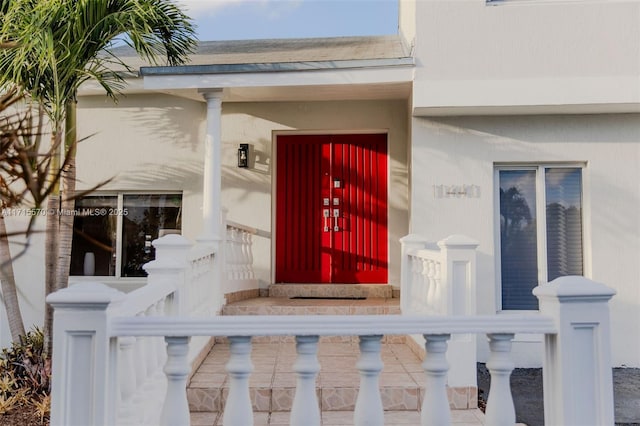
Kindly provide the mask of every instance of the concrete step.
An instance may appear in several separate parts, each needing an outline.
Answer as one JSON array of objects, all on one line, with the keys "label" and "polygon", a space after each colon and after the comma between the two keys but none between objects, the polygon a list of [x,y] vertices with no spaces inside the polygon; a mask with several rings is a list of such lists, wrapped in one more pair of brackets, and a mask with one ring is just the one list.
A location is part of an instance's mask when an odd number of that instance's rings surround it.
[{"label": "concrete step", "polygon": [[394,289],[391,285],[385,284],[273,284],[269,286],[269,297],[285,297],[289,298],[296,297],[340,298],[365,298],[369,297],[376,298],[399,298],[399,289]]},{"label": "concrete step", "polygon": [[376,298],[370,297],[362,300],[356,299],[293,299],[286,297],[269,297],[248,299],[228,304],[223,307],[222,314],[227,315],[316,315],[320,314],[331,315],[379,315],[400,314],[399,299],[387,298]]},{"label": "concrete step", "polygon": [[[238,302],[231,303],[223,307],[221,315],[400,315],[399,299],[369,298],[363,300],[353,299],[291,299],[284,297],[264,297],[243,300]],[[295,342],[295,338],[291,336],[256,336],[251,340],[255,343]],[[358,342],[358,336],[329,336],[321,338],[321,341],[335,343],[345,343]],[[402,343],[406,341],[405,336],[396,336],[390,335],[383,338],[384,343]],[[226,338],[216,338],[217,343],[227,343]]]}]

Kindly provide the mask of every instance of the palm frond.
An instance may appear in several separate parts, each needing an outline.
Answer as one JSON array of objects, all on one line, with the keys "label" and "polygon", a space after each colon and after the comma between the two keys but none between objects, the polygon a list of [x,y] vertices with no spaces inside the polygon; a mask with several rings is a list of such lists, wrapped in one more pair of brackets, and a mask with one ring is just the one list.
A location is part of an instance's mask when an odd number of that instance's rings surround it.
[{"label": "palm frond", "polygon": [[127,41],[141,57],[155,64],[159,63],[159,58],[164,57],[167,64],[174,65],[184,63],[196,45],[194,29],[190,18],[182,12],[178,6],[169,0],[15,0],[0,4],[3,24],[0,28],[0,44],[14,47],[0,50],[0,86],[9,83],[16,84],[28,91],[33,99],[43,104],[47,113],[54,122],[61,123],[64,118],[64,104],[69,99],[74,99],[80,85],[89,79],[97,81],[110,96],[115,96],[122,87],[123,80],[115,75],[112,69],[116,66],[122,69],[128,69],[125,63],[110,52],[111,42],[124,35]]}]

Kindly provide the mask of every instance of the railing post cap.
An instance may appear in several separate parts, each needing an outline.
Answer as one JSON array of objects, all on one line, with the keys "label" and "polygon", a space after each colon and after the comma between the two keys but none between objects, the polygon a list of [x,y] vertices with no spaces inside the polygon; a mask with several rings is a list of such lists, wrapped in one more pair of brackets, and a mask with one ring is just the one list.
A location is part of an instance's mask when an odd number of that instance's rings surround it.
[{"label": "railing post cap", "polygon": [[467,236],[459,234],[455,234],[447,237],[443,239],[438,242],[438,246],[442,248],[446,248],[450,249],[452,248],[465,249],[474,249],[479,246],[479,242]]},{"label": "railing post cap", "polygon": [[187,238],[179,234],[168,234],[164,236],[153,241],[152,244],[156,249],[161,248],[189,248],[193,245]]},{"label": "railing post cap", "polygon": [[427,241],[426,240],[422,235],[412,233],[407,235],[403,237],[398,240],[403,244],[423,244]]},{"label": "railing post cap", "polygon": [[154,260],[142,265],[143,270],[149,274],[160,272],[179,272],[183,270],[187,266],[187,262],[185,261],[176,260],[175,258],[168,259],[158,259]]},{"label": "railing post cap", "polygon": [[50,304],[55,308],[70,307],[88,309],[104,309],[112,303],[123,301],[125,294],[102,283],[90,281],[76,284],[67,287],[50,294],[46,298],[46,302]]},{"label": "railing post cap", "polygon": [[540,299],[547,298],[551,298],[558,299],[562,301],[607,301],[617,294],[615,290],[601,283],[593,281],[581,276],[566,276],[557,278],[551,282],[542,284],[533,289],[533,294]]}]

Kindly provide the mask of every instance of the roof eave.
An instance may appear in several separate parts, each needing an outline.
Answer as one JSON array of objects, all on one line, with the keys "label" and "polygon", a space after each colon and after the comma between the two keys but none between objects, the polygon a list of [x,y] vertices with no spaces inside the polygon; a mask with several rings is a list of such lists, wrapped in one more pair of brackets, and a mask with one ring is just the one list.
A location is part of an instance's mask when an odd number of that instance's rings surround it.
[{"label": "roof eave", "polygon": [[415,63],[414,58],[410,57],[394,58],[347,60],[290,62],[258,63],[226,64],[196,65],[140,67],[140,76],[196,75],[217,74],[254,73],[289,72],[327,70],[338,70],[372,68],[389,67],[413,67]]}]

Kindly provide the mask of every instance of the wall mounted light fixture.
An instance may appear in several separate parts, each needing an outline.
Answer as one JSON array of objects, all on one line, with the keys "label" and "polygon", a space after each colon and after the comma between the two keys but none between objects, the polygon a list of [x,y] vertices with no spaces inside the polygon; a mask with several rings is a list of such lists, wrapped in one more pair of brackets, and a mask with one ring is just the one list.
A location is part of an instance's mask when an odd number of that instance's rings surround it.
[{"label": "wall mounted light fixture", "polygon": [[249,144],[240,144],[238,151],[238,167],[241,168],[246,168],[248,167],[249,159]]}]

